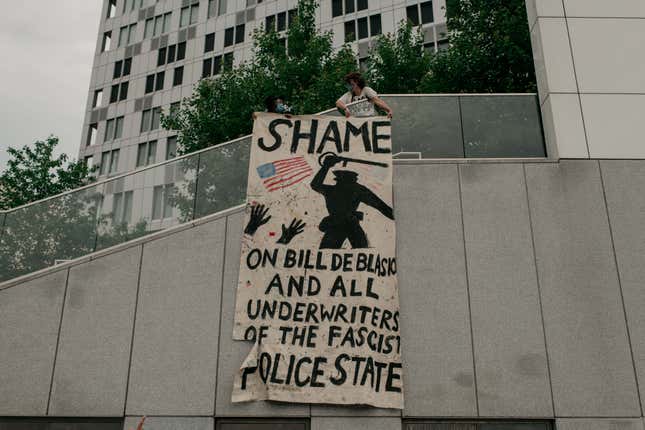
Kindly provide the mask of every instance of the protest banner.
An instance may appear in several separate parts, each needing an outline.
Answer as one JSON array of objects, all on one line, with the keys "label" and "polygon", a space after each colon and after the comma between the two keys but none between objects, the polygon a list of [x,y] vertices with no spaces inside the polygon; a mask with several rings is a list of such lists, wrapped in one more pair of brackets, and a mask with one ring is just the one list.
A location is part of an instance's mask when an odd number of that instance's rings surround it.
[{"label": "protest banner", "polygon": [[362,404],[386,408],[403,408],[399,302],[396,270],[394,214],[392,204],[392,180],[391,125],[386,118],[344,118],[328,116],[287,116],[258,112],[254,125],[248,180],[246,213],[237,291],[233,339],[253,342],[254,346],[235,377],[232,401],[269,400],[303,403]]}]

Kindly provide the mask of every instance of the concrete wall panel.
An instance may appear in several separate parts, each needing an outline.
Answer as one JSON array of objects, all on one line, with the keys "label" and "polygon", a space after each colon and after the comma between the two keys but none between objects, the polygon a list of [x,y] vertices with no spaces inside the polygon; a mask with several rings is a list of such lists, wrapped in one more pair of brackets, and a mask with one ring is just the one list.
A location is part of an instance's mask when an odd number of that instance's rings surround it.
[{"label": "concrete wall panel", "polygon": [[640,419],[632,419],[610,418],[608,419],[560,419],[556,420],[556,425],[558,430],[643,430],[643,424]]},{"label": "concrete wall panel", "polygon": [[630,336],[639,383],[641,402],[645,397],[645,291],[642,286],[645,278],[645,231],[643,227],[645,219],[645,163],[641,161],[608,160],[600,162],[606,194],[609,215],[626,311]]},{"label": "concrete wall panel", "polygon": [[545,330],[550,361],[556,415],[577,417],[628,416],[640,415],[633,367],[630,355],[625,323],[601,185],[598,164],[593,161],[563,161],[558,164],[526,165],[527,180],[545,322]]},{"label": "concrete wall panel", "polygon": [[309,405],[293,405],[276,402],[255,402],[231,403],[231,397],[234,377],[252,347],[250,343],[232,340],[236,290],[239,271],[241,248],[241,240],[243,232],[244,213],[240,212],[228,217],[226,245],[226,256],[223,286],[219,357],[216,415],[237,417],[244,416],[308,416],[310,411]]},{"label": "concrete wall panel", "polygon": [[479,407],[481,416],[526,417],[553,416],[553,411],[536,273],[523,169],[521,165],[460,165],[465,236],[467,255]]},{"label": "concrete wall panel", "polygon": [[568,17],[595,17],[606,18],[610,17],[629,18],[641,18],[645,17],[645,4],[640,0],[612,0],[611,2],[582,0],[564,0],[564,5],[566,9],[566,13]]},{"label": "concrete wall panel", "polygon": [[[645,19],[597,19],[567,18],[573,55],[580,92],[621,93],[645,93],[645,74],[641,72],[645,67],[645,59],[642,54],[642,48],[645,43]],[[587,1],[587,4],[596,3],[606,3],[606,7],[614,7],[613,3]],[[645,3],[639,2],[645,12]]]},{"label": "concrete wall panel", "polygon": [[[591,158],[645,158],[645,145],[641,144],[642,137],[645,133],[645,124],[642,120],[642,113],[645,109],[645,95],[621,94],[582,94],[581,99]],[[566,117],[559,120],[566,121]]]},{"label": "concrete wall panel", "polygon": [[401,430],[402,426],[400,418],[377,418],[373,417],[367,418],[351,418],[347,417],[343,418],[337,417],[313,417],[311,420],[311,430],[345,430],[349,429],[356,430]]},{"label": "concrete wall panel", "polygon": [[223,255],[224,251],[225,219],[220,219],[144,245],[138,309],[136,320],[130,381],[128,389],[127,414],[213,415],[217,365],[217,356]]},{"label": "concrete wall panel", "polygon": [[138,246],[71,268],[54,377],[49,414],[63,416],[119,416],[123,414],[124,408],[140,259],[141,247]]},{"label": "concrete wall panel", "polygon": [[67,275],[67,270],[62,270],[52,274],[0,291],[0,415],[8,416],[41,415],[46,414],[50,386]]},{"label": "concrete wall panel", "polygon": [[456,165],[433,165],[429,166],[397,166],[394,189],[397,230],[397,249],[398,279],[400,288],[402,349],[404,368],[405,405],[404,416],[473,416],[477,414],[471,341],[463,237],[459,196],[458,172]]}]

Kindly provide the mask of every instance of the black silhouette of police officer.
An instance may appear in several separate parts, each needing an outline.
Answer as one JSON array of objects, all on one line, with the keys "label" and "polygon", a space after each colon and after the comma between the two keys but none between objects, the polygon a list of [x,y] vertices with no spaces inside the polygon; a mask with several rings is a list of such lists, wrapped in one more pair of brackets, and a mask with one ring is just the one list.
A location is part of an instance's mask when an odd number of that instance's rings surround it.
[{"label": "black silhouette of police officer", "polygon": [[392,208],[366,187],[357,182],[358,173],[346,170],[337,170],[333,172],[336,181],[336,185],[325,185],[324,181],[330,168],[344,160],[334,154],[330,154],[321,161],[322,166],[311,182],[312,189],[324,196],[329,215],[321,221],[319,228],[324,234],[319,247],[321,249],[340,249],[345,241],[348,239],[352,248],[368,248],[368,239],[360,224],[363,218],[363,213],[356,210],[361,203],[375,208],[388,218],[394,219]]}]

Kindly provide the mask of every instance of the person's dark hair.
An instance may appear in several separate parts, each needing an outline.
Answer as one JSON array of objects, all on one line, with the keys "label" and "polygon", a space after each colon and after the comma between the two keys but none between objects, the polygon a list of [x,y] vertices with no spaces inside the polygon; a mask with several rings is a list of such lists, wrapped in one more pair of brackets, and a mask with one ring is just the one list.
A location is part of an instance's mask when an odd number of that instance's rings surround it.
[{"label": "person's dark hair", "polygon": [[276,101],[278,97],[273,96],[269,96],[265,98],[265,105],[267,112],[274,113],[275,113],[276,109]]},{"label": "person's dark hair", "polygon": [[362,89],[366,86],[366,84],[365,80],[360,73],[356,72],[353,72],[348,74],[344,77],[344,81],[349,84],[351,79],[352,80],[356,81],[357,85]]}]

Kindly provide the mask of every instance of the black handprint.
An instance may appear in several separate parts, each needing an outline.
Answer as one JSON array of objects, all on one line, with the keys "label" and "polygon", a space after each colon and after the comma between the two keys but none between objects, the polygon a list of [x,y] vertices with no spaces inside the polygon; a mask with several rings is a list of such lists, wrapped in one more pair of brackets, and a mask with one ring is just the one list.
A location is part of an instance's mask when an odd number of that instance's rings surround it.
[{"label": "black handprint", "polygon": [[271,216],[266,216],[270,208],[266,208],[261,203],[260,205],[256,205],[251,208],[251,213],[249,221],[243,233],[250,235],[254,235],[258,228],[266,223],[270,220]]},{"label": "black handprint", "polygon": [[306,225],[302,220],[298,220],[294,218],[288,228],[282,223],[282,234],[277,243],[286,244],[290,243],[291,240],[297,235],[303,232],[303,230]]}]

